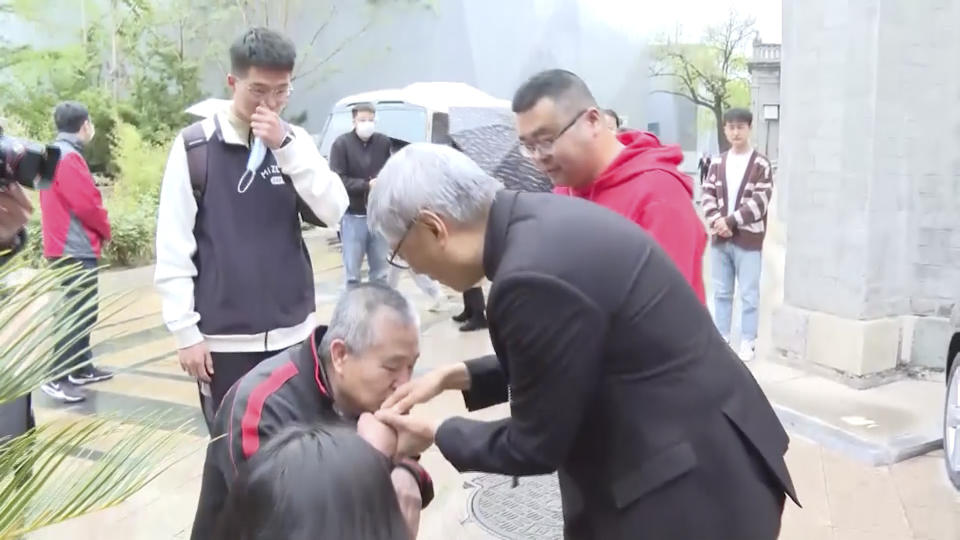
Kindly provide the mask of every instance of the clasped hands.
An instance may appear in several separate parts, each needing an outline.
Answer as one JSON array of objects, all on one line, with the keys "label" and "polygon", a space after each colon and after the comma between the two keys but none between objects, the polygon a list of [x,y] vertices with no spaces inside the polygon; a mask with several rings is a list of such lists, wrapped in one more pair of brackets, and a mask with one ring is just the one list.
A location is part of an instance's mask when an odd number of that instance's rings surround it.
[{"label": "clasped hands", "polygon": [[711,225],[711,231],[716,235],[722,238],[729,238],[733,236],[733,232],[727,223],[725,217],[720,217],[715,219]]},{"label": "clasped hands", "polygon": [[[399,386],[375,414],[364,414],[358,424],[358,431],[363,436],[365,430],[377,435],[375,441],[365,438],[381,452],[396,457],[413,457],[421,454],[433,444],[440,422],[412,416],[408,414],[415,405],[427,402],[445,390],[450,388],[450,369],[439,369]],[[392,440],[388,437],[387,432],[393,435]],[[371,428],[376,425],[376,429]]]}]

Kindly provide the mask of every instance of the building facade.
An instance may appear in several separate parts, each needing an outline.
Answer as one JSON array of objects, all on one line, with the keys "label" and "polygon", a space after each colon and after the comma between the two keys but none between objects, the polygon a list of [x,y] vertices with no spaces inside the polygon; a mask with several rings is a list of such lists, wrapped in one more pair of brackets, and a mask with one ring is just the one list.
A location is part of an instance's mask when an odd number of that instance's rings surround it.
[{"label": "building facade", "polygon": [[780,58],[782,45],[763,43],[758,38],[753,45],[752,55],[748,63],[748,69],[750,74],[751,106],[754,119],[754,146],[776,164],[779,157],[779,136],[781,73]]},{"label": "building facade", "polygon": [[784,301],[772,320],[772,346],[781,360],[840,374],[846,380],[861,387],[884,380],[889,375],[920,368],[943,368],[950,332],[947,316],[960,297],[960,74],[955,62],[960,56],[960,2],[926,2],[920,5],[909,0],[868,0],[840,4],[827,0],[783,0],[783,111],[778,182],[787,229]]}]

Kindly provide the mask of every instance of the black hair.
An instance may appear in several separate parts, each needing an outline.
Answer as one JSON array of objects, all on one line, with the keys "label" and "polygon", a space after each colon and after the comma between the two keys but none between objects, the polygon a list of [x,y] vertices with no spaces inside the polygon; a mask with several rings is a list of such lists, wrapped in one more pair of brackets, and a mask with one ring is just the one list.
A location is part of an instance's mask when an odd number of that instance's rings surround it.
[{"label": "black hair", "polygon": [[603,113],[615,119],[615,123],[617,128],[621,128],[621,120],[619,116],[615,110],[611,108],[603,109]]},{"label": "black hair", "polygon": [[365,102],[367,103],[361,103],[355,104],[352,108],[352,114],[353,118],[356,118],[357,114],[361,112],[368,112],[374,114],[376,113],[376,109],[373,103]]},{"label": "black hair", "polygon": [[285,36],[273,30],[262,27],[255,27],[249,29],[236,40],[229,49],[231,64],[231,71],[238,76],[245,76],[250,67],[255,67],[278,70],[292,71],[296,60],[296,50],[292,41]]},{"label": "black hair", "polygon": [[231,489],[224,512],[220,517],[217,538],[221,540],[313,540],[318,538],[380,540],[406,540],[409,536],[390,477],[389,460],[347,426],[325,427],[294,424],[283,429],[245,463]]},{"label": "black hair", "polygon": [[569,108],[580,110],[596,106],[596,100],[584,81],[574,73],[564,70],[554,69],[541,72],[528,79],[516,92],[512,101],[512,109],[514,113],[522,113],[528,111],[544,98],[549,98],[556,102],[562,102],[566,105],[574,105]]},{"label": "black hair", "polygon": [[724,125],[731,123],[744,123],[751,127],[752,125],[753,116],[752,112],[744,108],[733,108],[726,111],[723,116],[723,121]]},{"label": "black hair", "polygon": [[59,104],[55,107],[54,114],[54,120],[57,130],[64,133],[78,133],[84,124],[89,118],[89,112],[85,105],[74,101],[66,101]]}]

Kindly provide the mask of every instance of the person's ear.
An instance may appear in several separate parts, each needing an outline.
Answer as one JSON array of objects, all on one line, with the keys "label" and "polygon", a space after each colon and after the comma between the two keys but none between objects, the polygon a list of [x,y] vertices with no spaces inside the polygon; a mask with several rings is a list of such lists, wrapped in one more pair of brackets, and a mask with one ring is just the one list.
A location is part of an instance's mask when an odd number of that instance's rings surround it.
[{"label": "person's ear", "polygon": [[330,359],[331,367],[335,373],[342,374],[347,360],[348,353],[346,343],[341,339],[335,339],[331,341],[330,348]]},{"label": "person's ear", "polygon": [[606,116],[597,107],[590,107],[584,114],[586,120],[594,130],[608,129],[606,123]]},{"label": "person's ear", "polygon": [[445,245],[449,236],[449,230],[446,224],[440,216],[433,212],[424,210],[420,213],[417,222],[421,224],[434,238],[439,245]]},{"label": "person's ear", "polygon": [[228,73],[227,76],[227,83],[228,87],[232,89],[234,91],[236,91],[237,81],[238,83],[238,78],[234,75],[232,73]]}]

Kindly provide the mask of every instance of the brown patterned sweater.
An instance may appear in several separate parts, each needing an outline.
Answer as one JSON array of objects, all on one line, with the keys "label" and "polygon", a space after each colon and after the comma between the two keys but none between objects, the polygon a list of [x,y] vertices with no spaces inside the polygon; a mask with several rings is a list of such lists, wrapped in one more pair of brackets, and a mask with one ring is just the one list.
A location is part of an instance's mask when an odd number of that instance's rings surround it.
[{"label": "brown patterned sweater", "polygon": [[728,226],[733,233],[732,237],[727,239],[714,235],[712,239],[714,243],[729,241],[746,250],[761,250],[766,231],[766,216],[773,189],[772,167],[768,159],[754,150],[751,156],[733,209],[727,207],[726,153],[712,160],[706,179],[703,184],[702,205],[709,228],[718,219],[725,219]]}]

